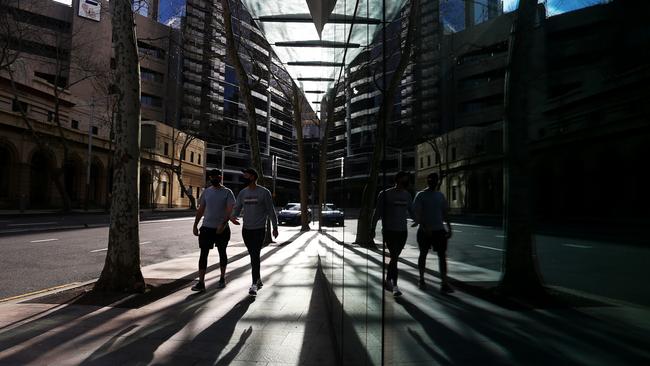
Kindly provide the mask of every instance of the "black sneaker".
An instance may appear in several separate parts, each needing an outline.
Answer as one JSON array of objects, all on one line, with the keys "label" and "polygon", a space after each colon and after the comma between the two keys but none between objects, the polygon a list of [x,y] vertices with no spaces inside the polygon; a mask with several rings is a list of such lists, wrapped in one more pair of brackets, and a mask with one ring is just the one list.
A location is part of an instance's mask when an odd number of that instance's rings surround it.
[{"label": "black sneaker", "polygon": [[419,283],[419,288],[422,290],[426,290],[426,284],[424,280],[420,280]]},{"label": "black sneaker", "polygon": [[397,285],[394,285],[392,290],[393,294],[394,297],[398,297],[402,296],[402,293]]},{"label": "black sneaker", "polygon": [[201,292],[205,291],[205,286],[204,282],[198,282],[198,283],[194,285],[191,289],[192,291]]},{"label": "black sneaker", "polygon": [[226,284],[225,285],[225,281],[224,279],[220,279],[217,284],[217,288],[220,289],[221,289],[225,288]]},{"label": "black sneaker", "polygon": [[393,292],[393,286],[392,281],[388,280],[385,280],[384,283],[384,287],[386,291]]},{"label": "black sneaker", "polygon": [[441,290],[440,288],[441,293],[446,294],[450,294],[454,292],[454,290],[451,286],[447,284],[443,284],[442,286],[441,284]]},{"label": "black sneaker", "polygon": [[262,279],[258,279],[257,283],[256,284],[258,290],[262,288],[264,285],[262,281],[260,280]]}]

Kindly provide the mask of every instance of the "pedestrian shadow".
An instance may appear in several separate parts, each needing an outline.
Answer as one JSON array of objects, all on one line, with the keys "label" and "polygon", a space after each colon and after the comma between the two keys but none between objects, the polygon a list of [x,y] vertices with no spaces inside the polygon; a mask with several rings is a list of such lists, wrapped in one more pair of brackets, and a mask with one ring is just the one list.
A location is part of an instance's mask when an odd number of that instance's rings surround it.
[{"label": "pedestrian shadow", "polygon": [[[0,333],[0,352],[20,345],[48,332],[53,335],[35,344],[40,348],[40,352],[34,352],[29,349],[22,349],[0,360],[12,364],[26,364],[34,361],[47,352],[52,351],[69,343],[82,339],[87,343],[91,343],[117,331],[124,332],[130,325],[119,331],[119,326],[100,331],[92,331],[111,321],[115,318],[128,313],[129,309],[115,308],[105,308],[93,306],[82,306],[66,304],[66,305],[47,314],[9,330]],[[145,314],[138,318],[138,322],[153,323],[138,328],[136,336],[129,334],[110,341],[113,346],[128,347],[139,338],[148,340],[136,354],[141,355],[143,360],[151,360],[154,352],[160,345],[179,331],[191,320],[203,313],[203,307],[214,297],[209,296],[184,298],[165,306],[159,311],[155,313]],[[286,241],[287,245],[274,248],[266,252],[261,258],[266,259],[287,247],[305,233],[299,233]],[[250,267],[250,263],[244,268],[239,268],[234,272],[235,277],[245,273]],[[185,277],[195,278],[198,271]],[[113,354],[119,358],[115,362],[119,364],[121,355]],[[142,349],[151,353],[143,355]],[[92,357],[102,357],[99,353]]]}]

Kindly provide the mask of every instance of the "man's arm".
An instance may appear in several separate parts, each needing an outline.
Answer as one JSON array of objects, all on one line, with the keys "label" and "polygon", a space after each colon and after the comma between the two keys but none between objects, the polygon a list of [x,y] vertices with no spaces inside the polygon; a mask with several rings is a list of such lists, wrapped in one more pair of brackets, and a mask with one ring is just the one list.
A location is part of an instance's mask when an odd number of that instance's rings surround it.
[{"label": "man's arm", "polygon": [[412,226],[413,227],[414,227],[420,224],[422,215],[421,214],[421,197],[419,191],[416,195],[411,207],[411,216],[414,222]]},{"label": "man's arm", "polygon": [[452,228],[450,223],[449,214],[449,209],[447,201],[443,197],[443,220],[445,221],[447,228],[447,235],[446,233],[447,238],[451,238],[452,234]]},{"label": "man's arm", "polygon": [[205,209],[205,204],[200,204],[199,208],[197,210],[193,227],[193,232],[195,236],[198,236],[199,234],[198,228],[198,224],[202,217],[204,213]]},{"label": "man's arm", "polygon": [[415,221],[415,216],[413,199],[411,197],[409,193],[409,200],[408,204],[407,209],[408,212],[410,217]]},{"label": "man's arm", "polygon": [[266,200],[265,198],[266,203],[267,213],[271,221],[273,228],[273,236],[276,237],[278,236],[278,221],[277,216],[273,202],[273,200],[270,192],[268,190],[266,193]]},{"label": "man's arm", "polygon": [[230,221],[235,225],[239,225],[239,221],[237,219],[239,216],[241,212],[243,205],[243,200],[242,193],[241,190],[237,197],[236,201],[233,208],[232,209],[230,217]]},{"label": "man's arm", "polygon": [[377,201],[375,210],[372,218],[371,229],[371,237],[374,238],[377,224],[379,220],[379,219],[383,217],[384,203],[384,192],[382,191],[379,195]]}]

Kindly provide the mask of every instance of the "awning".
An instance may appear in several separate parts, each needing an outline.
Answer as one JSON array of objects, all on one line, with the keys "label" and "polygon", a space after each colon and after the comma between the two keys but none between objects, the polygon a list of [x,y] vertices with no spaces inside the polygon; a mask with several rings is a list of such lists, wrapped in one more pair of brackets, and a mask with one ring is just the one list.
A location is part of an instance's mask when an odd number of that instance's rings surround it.
[{"label": "awning", "polygon": [[[334,85],[340,74],[342,68],[348,65],[363,49],[369,45],[384,21],[390,22],[397,16],[407,0],[277,0],[242,0],[247,9],[252,16],[288,72],[302,89],[311,93],[315,91],[322,92],[309,98],[313,110],[318,110],[316,101],[320,100],[325,92]],[[385,18],[382,12],[385,5]]]}]

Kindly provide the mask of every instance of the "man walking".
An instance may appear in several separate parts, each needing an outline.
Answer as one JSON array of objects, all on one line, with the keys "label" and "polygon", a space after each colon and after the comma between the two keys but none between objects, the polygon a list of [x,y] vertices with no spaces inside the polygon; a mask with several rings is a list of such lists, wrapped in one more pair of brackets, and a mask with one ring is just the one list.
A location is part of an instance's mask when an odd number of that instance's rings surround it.
[{"label": "man walking", "polygon": [[394,178],[395,186],[383,191],[379,194],[377,204],[372,221],[372,237],[374,240],[377,222],[381,217],[382,223],[382,234],[390,255],[390,260],[384,285],[387,290],[392,292],[396,298],[402,295],[397,284],[398,276],[397,264],[401,253],[404,248],[407,238],[407,213],[413,217],[411,194],[407,191],[409,184],[409,173],[400,170]]},{"label": "man walking", "polygon": [[[219,253],[221,276],[217,286],[221,288],[225,287],[225,278],[226,268],[228,261],[226,249],[231,235],[228,223],[235,201],[233,192],[222,184],[222,175],[221,171],[215,169],[208,172],[208,176],[211,184],[208,188],[204,189],[199,199],[199,207],[197,211],[193,228],[194,235],[199,237],[199,246],[201,250],[198,267],[199,267],[199,280],[197,284],[191,288],[194,291],[205,291],[205,276],[209,251],[216,245]],[[203,222],[199,231],[198,227],[198,223],[203,216]]]},{"label": "man walking", "polygon": [[278,225],[277,218],[271,194],[269,190],[261,186],[257,186],[258,173],[253,169],[247,169],[242,171],[243,175],[240,179],[245,186],[238,195],[231,220],[235,224],[240,225],[237,219],[243,208],[243,224],[242,235],[251,260],[252,274],[252,284],[249,290],[249,296],[257,296],[257,291],[263,287],[260,274],[260,253],[265,240],[267,218],[270,218],[273,226],[273,237],[277,239],[278,233]]},{"label": "man walking", "polygon": [[[422,290],[426,288],[424,276],[428,251],[432,248],[437,253],[439,261],[439,270],[441,277],[441,293],[451,293],[455,290],[448,284],[447,275],[447,263],[446,256],[447,244],[452,235],[452,230],[448,216],[448,205],[444,195],[437,190],[439,178],[437,173],[432,173],[427,176],[428,188],[417,193],[413,203],[415,216],[415,225],[419,224],[419,228],[417,234],[417,239],[420,251],[418,262],[419,272],[420,276],[419,285]],[[443,220],[446,224],[446,231],[443,222]]]}]

